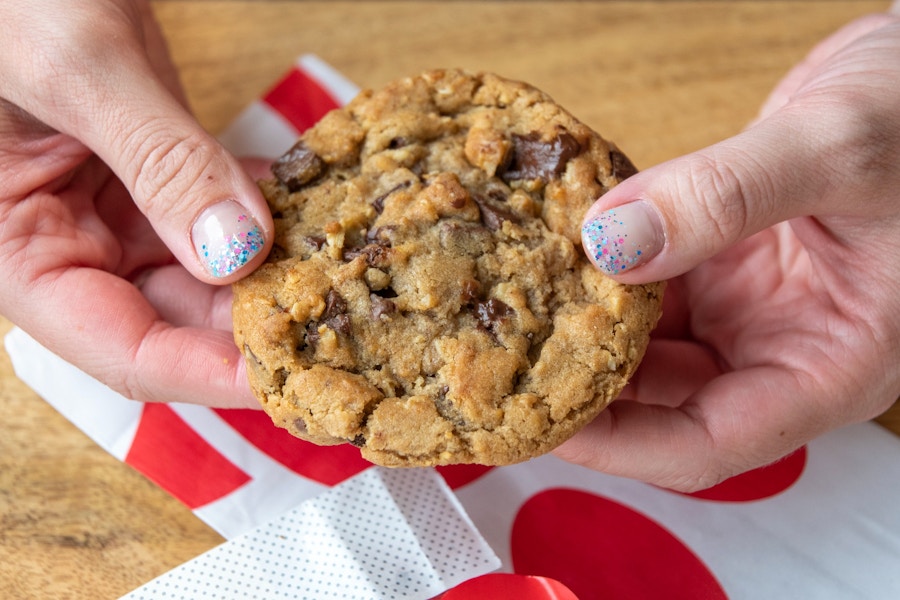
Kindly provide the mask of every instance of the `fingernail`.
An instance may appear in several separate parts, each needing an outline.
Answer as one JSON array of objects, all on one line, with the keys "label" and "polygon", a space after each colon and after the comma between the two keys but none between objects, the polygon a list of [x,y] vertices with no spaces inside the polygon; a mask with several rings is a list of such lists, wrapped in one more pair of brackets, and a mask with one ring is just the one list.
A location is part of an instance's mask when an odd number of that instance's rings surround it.
[{"label": "fingernail", "polygon": [[599,214],[585,223],[582,229],[582,240],[586,251],[601,271],[609,275],[620,274],[643,264],[658,254],[664,245],[665,239],[658,214],[646,201],[634,201]]},{"label": "fingernail", "polygon": [[209,273],[215,277],[227,277],[248,263],[262,250],[265,241],[261,230],[253,218],[249,216],[241,205],[233,201],[226,201],[206,208],[192,227],[192,239],[198,256]]}]

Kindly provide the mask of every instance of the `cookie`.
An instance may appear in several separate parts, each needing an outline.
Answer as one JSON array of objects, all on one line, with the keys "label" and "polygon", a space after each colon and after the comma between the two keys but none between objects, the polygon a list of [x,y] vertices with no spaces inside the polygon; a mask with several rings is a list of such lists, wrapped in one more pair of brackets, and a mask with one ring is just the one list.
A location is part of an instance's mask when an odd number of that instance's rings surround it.
[{"label": "cookie", "polygon": [[589,422],[617,396],[639,363],[660,313],[663,284],[625,286],[605,277],[590,264],[581,249],[580,226],[584,213],[597,197],[636,171],[626,156],[533,87],[489,74],[441,69],[395,82],[378,91],[365,91],[344,108],[330,112],[273,165],[274,179],[259,182],[275,219],[276,239],[267,263],[234,286],[234,336],[246,358],[251,387],[274,422],[296,436],[320,444],[352,443],[372,462],[390,467],[470,463],[501,465],[522,461],[549,451]]}]

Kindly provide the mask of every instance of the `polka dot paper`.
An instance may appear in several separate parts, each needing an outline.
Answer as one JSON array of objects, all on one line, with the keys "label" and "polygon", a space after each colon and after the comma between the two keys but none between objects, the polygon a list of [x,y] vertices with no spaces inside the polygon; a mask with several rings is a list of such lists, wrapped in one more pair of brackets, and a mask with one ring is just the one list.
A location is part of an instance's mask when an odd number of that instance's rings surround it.
[{"label": "polka dot paper", "polygon": [[373,467],[256,529],[234,539],[161,576],[125,597],[129,600],[177,598],[230,599],[425,599],[434,597],[464,581],[499,568],[500,561],[475,528],[442,478],[432,469],[391,470]]}]

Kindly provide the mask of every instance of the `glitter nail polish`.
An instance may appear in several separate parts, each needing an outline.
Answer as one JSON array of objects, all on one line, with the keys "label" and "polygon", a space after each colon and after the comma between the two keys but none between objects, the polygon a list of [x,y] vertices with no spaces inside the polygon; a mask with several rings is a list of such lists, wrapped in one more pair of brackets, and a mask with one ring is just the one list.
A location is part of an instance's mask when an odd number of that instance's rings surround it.
[{"label": "glitter nail polish", "polygon": [[211,275],[218,278],[230,275],[245,265],[262,250],[265,242],[262,232],[253,218],[248,215],[243,207],[234,201],[225,201],[207,208],[200,216],[192,228],[192,239],[197,253],[202,263]]},{"label": "glitter nail polish", "polygon": [[582,240],[586,252],[600,270],[609,275],[620,274],[646,262],[658,254],[664,244],[664,237],[658,216],[653,208],[644,201],[636,201],[609,210],[599,214],[586,222],[582,229]]}]

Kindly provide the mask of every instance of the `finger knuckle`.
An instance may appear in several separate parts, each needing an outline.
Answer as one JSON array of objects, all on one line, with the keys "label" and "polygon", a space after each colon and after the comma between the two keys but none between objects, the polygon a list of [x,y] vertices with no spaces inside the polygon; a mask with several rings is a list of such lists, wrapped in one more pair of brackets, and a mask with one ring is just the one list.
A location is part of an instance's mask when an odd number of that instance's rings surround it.
[{"label": "finger knuckle", "polygon": [[690,494],[702,491],[711,488],[728,477],[716,475],[709,473],[685,473],[664,483],[660,486],[684,494]]},{"label": "finger knuckle", "polygon": [[157,122],[135,130],[126,146],[133,149],[126,162],[132,167],[126,185],[131,189],[135,199],[149,215],[178,210],[183,204],[180,200],[211,179],[211,167],[216,158],[202,134],[195,133],[184,136],[173,136],[165,125]]},{"label": "finger knuckle", "polygon": [[731,461],[726,459],[719,453],[709,453],[704,456],[693,455],[693,459],[685,457],[684,461],[667,470],[668,477],[660,483],[661,487],[688,494],[708,489],[715,486],[729,478],[738,474],[743,470],[741,466],[742,460]]},{"label": "finger knuckle", "polygon": [[689,232],[699,243],[714,248],[722,247],[743,237],[747,231],[749,219],[748,205],[769,192],[761,190],[760,183],[744,175],[745,170],[736,170],[734,160],[724,160],[714,151],[696,153],[685,164],[685,171],[679,179],[684,187],[679,192],[680,198],[684,199],[684,207],[689,211],[696,211],[685,225],[691,228]]}]

